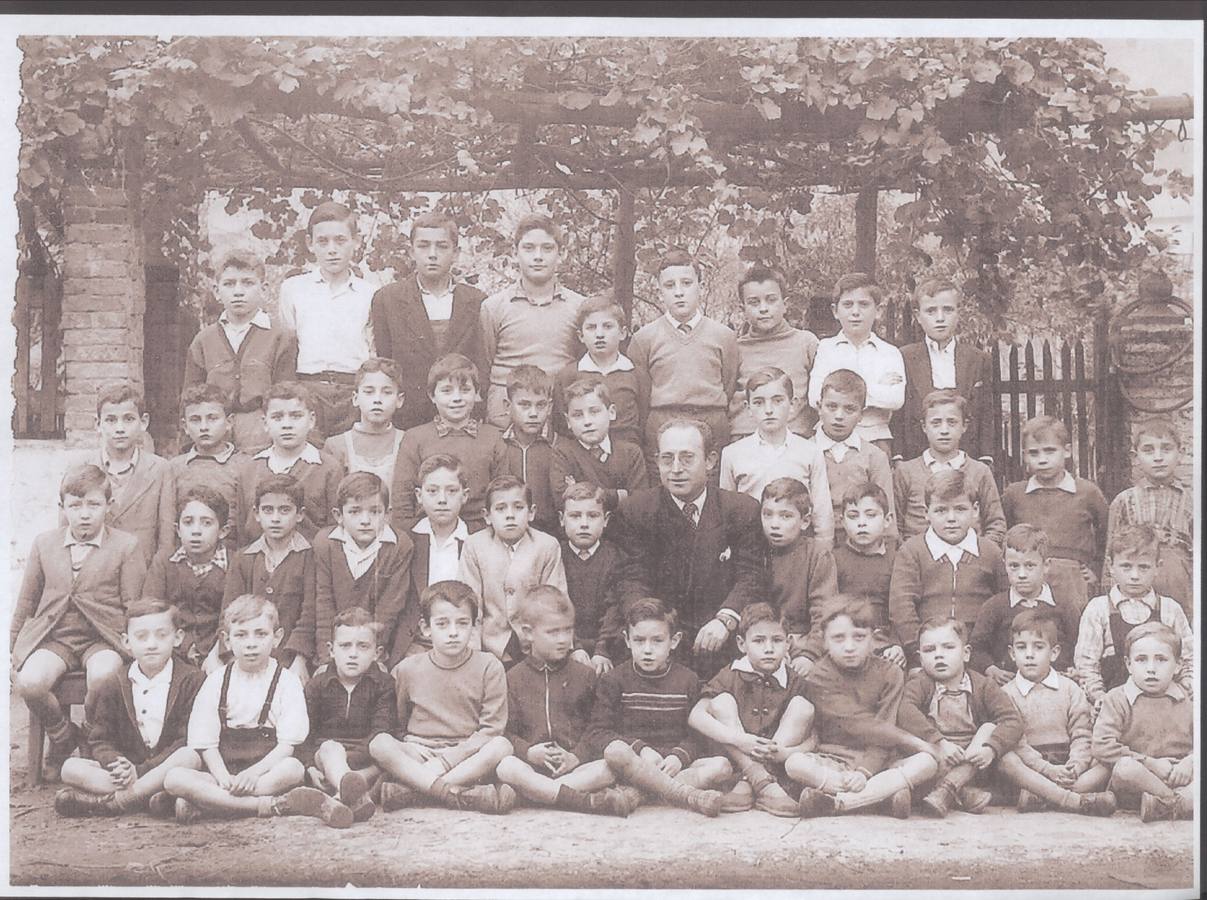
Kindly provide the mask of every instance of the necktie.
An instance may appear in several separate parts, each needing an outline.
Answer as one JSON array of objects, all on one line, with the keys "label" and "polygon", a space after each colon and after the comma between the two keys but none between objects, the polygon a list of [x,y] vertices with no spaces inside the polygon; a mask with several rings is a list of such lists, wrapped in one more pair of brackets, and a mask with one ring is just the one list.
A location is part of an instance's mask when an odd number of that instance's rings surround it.
[{"label": "necktie", "polygon": [[693,526],[697,524],[697,516],[698,510],[697,505],[693,502],[688,502],[682,507],[682,512]]},{"label": "necktie", "polygon": [[594,456],[600,463],[606,462],[607,455],[602,446],[596,446],[594,450]]},{"label": "necktie", "polygon": [[685,323],[680,323],[677,327],[679,331],[686,335],[690,335],[692,328],[691,324]]},{"label": "necktie", "polygon": [[583,561],[587,561],[591,558],[591,554],[589,550],[581,549],[577,551],[579,556]]}]

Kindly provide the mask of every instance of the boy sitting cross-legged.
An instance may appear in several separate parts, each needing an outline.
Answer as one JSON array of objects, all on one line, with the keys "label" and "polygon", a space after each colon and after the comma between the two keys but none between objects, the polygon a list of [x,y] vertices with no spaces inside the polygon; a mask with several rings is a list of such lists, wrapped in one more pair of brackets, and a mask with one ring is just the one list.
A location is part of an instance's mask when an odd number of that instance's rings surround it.
[{"label": "boy sitting cross-legged", "polygon": [[[913,790],[924,783],[936,773],[935,747],[895,726],[905,678],[899,665],[874,655],[874,614],[868,601],[839,596],[820,623],[826,652],[805,678],[805,696],[811,705],[813,749],[792,754],[784,763],[787,776],[803,786],[797,810],[805,818],[849,812],[888,801],[893,817],[909,818]],[[889,763],[895,749],[911,754]]]},{"label": "boy sitting cross-legged", "polygon": [[617,588],[625,560],[623,552],[603,535],[610,519],[604,488],[589,482],[578,482],[566,488],[562,495],[563,510],[560,514],[565,536],[561,546],[568,595],[575,608],[575,658],[592,667],[597,675],[605,674],[623,654],[623,647],[619,645],[622,626],[620,604]]},{"label": "boy sitting cross-legged", "polygon": [[777,816],[797,816],[798,804],[782,787],[784,761],[795,752],[811,749],[817,740],[809,735],[813,709],[803,695],[803,680],[787,664],[788,638],[783,619],[769,603],[753,603],[743,609],[737,634],[737,644],[742,656],[716,675],[705,687],[689,718],[689,724],[703,735],[723,745],[741,779],[725,797],[727,808],[749,809],[752,805]]},{"label": "boy sitting cross-legged", "polygon": [[397,709],[397,732],[377,735],[369,743],[370,758],[399,783],[383,782],[380,802],[384,812],[416,804],[423,796],[449,808],[496,814],[506,813],[515,805],[515,791],[508,785],[482,783],[492,777],[498,764],[513,751],[503,733],[508,717],[508,696],[505,671],[497,656],[473,649],[471,639],[478,616],[478,597],[462,582],[444,581],[432,584],[420,595],[420,624],[432,647],[428,653],[406,657],[394,672]]},{"label": "boy sitting cross-legged", "polygon": [[508,671],[509,714],[507,732],[514,754],[503,759],[495,770],[500,781],[513,787],[518,794],[538,804],[579,812],[626,816],[642,802],[639,791],[630,787],[610,788],[615,780],[605,761],[591,759],[584,739],[595,697],[596,679],[594,671],[571,657],[575,625],[575,610],[566,594],[553,586],[537,586],[522,599],[517,618],[526,644],[530,649],[526,658]]},{"label": "boy sitting cross-legged", "polygon": [[970,653],[965,622],[954,617],[939,615],[927,619],[918,629],[917,647],[922,669],[913,671],[907,681],[898,715],[899,726],[938,748],[939,780],[921,804],[929,815],[943,818],[955,804],[969,813],[981,813],[992,798],[990,792],[974,786],[971,782],[1017,745],[1023,734],[1023,721],[1017,707],[993,681],[966,668]]},{"label": "boy sitting cross-legged", "polygon": [[90,689],[122,666],[123,643],[120,636],[124,610],[139,597],[146,569],[136,537],[105,525],[112,490],[103,470],[90,464],[69,468],[60,485],[60,507],[66,524],[35,537],[12,614],[10,637],[10,654],[15,686],[31,713],[40,719],[51,742],[42,773],[49,780],[57,780],[59,769],[79,742],[79,732],[59,703],[53,690],[61,678],[70,671],[84,671]]},{"label": "boy sitting cross-legged", "polygon": [[[381,772],[369,756],[368,745],[377,735],[392,733],[395,722],[395,697],[392,680],[377,663],[384,649],[381,626],[363,607],[353,606],[341,610],[335,615],[327,648],[331,661],[306,684],[304,691],[311,728],[307,744],[299,750],[299,757],[310,764],[306,772],[315,786],[333,795],[350,810],[353,821],[367,820],[377,808],[368,795],[370,785]],[[349,817],[341,812],[343,821]]]},{"label": "boy sitting cross-legged", "polygon": [[889,623],[889,601],[892,571],[897,547],[885,537],[892,518],[889,501],[880,486],[871,481],[851,486],[843,498],[841,523],[846,541],[838,540],[832,553],[837,577],[838,592],[846,596],[862,598],[871,602],[877,624],[874,634],[875,652],[904,668],[906,661],[904,652]]},{"label": "boy sitting cross-legged", "polygon": [[652,798],[713,817],[721,813],[722,795],[715,787],[732,781],[732,766],[726,757],[700,758],[702,743],[688,726],[689,715],[700,695],[700,679],[688,668],[670,658],[682,635],[676,628],[676,613],[656,598],[642,598],[628,604],[624,640],[631,653],[632,661],[615,667],[599,680],[591,722],[585,741],[593,757],[602,756],[615,780],[638,788],[647,800]]},{"label": "boy sitting cross-legged", "polygon": [[1186,645],[1174,630],[1159,622],[1148,622],[1129,632],[1124,649],[1129,676],[1123,685],[1108,691],[1094,726],[1092,749],[1096,762],[1111,768],[1110,788],[1125,805],[1133,806],[1138,799],[1141,821],[1193,818],[1195,769],[1193,707],[1190,694],[1173,681]]},{"label": "boy sitting cross-legged", "polygon": [[164,789],[176,798],[175,819],[185,825],[208,813],[226,817],[270,817],[288,815],[315,816],[338,828],[351,825],[351,811],[317,789],[301,787],[305,770],[293,751],[308,737],[309,720],[301,681],[273,658],[272,651],[283,640],[274,604],[261,596],[246,594],[235,599],[224,611],[222,637],[234,660],[208,675],[196,697],[188,723],[188,746],[201,754],[204,771],[175,768],[165,778]]},{"label": "boy sitting cross-legged", "polygon": [[136,811],[150,806],[154,812],[171,814],[172,806],[166,794],[161,794],[167,772],[176,767],[201,768],[200,756],[185,745],[187,722],[196,694],[204,679],[200,670],[172,656],[184,637],[173,607],[161,600],[143,599],[127,607],[123,644],[135,659],[129,669],[116,671],[89,690],[86,703],[87,730],[80,757],[64,761],[61,780],[68,786],[55,794],[55,811],[64,816],[110,816]]},{"label": "boy sitting cross-legged", "polygon": [[1051,808],[1092,815],[1110,816],[1116,808],[1115,796],[1109,792],[1099,793],[1107,784],[1109,774],[1103,766],[1094,766],[1091,751],[1091,709],[1080,686],[1051,667],[1062,651],[1058,638],[1058,622],[1050,610],[1038,609],[1020,611],[1011,624],[1010,654],[1019,671],[1003,688],[1023,716],[1024,740],[1012,751],[1005,753],[998,762],[998,770],[1019,787],[1018,811],[1028,812]]}]

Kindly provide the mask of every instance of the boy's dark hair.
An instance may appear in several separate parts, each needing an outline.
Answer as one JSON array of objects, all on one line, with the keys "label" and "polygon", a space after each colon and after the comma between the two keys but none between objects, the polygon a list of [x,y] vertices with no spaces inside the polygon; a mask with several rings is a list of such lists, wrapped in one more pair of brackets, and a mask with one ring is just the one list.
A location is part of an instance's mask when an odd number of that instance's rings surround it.
[{"label": "boy's dark hair", "polygon": [[379,476],[374,473],[361,471],[351,473],[343,477],[337,486],[336,503],[336,508],[342,510],[347,503],[355,499],[362,499],[374,497],[380,497],[384,506],[389,508],[389,488]]},{"label": "boy's dark hair", "polygon": [[821,619],[819,625],[821,633],[824,636],[829,624],[838,618],[845,617],[849,619],[856,628],[873,630],[878,622],[875,610],[870,600],[864,597],[840,594],[834,597],[830,605]]},{"label": "boy's dark hair", "polygon": [[572,602],[566,593],[552,585],[545,584],[536,586],[522,594],[518,605],[517,618],[519,622],[532,626],[538,625],[543,618],[557,616],[567,616],[573,619],[575,615],[575,609]]},{"label": "boy's dark hair", "polygon": [[1070,443],[1070,438],[1068,428],[1061,420],[1049,415],[1039,415],[1029,419],[1023,424],[1021,432],[1021,443],[1024,448],[1029,443],[1041,440],[1045,437],[1051,436],[1059,445],[1064,446]]},{"label": "boy's dark hair", "polygon": [[230,393],[221,389],[218,385],[206,382],[192,384],[184,388],[181,394],[181,414],[182,420],[186,417],[189,406],[211,403],[221,405],[226,416],[230,416],[233,411],[234,398]]},{"label": "boy's dark hair", "polygon": [[654,620],[666,623],[672,635],[676,632],[678,619],[676,611],[659,599],[651,597],[645,597],[637,600],[628,605],[624,612],[626,628],[632,628],[644,621]]},{"label": "boy's dark hair", "polygon": [[67,495],[82,497],[91,491],[101,490],[108,501],[112,496],[112,488],[106,473],[99,467],[93,464],[79,464],[68,469],[61,480],[59,492],[60,504]]},{"label": "boy's dark hair", "polygon": [[371,357],[359,366],[355,378],[355,386],[358,390],[366,375],[380,373],[392,380],[400,393],[402,389],[401,375],[397,363],[391,359],[379,357]]},{"label": "boy's dark hair", "polygon": [[747,284],[760,283],[771,281],[776,283],[782,294],[786,289],[786,280],[782,272],[775,268],[762,263],[754,263],[746,269],[740,278],[737,285],[737,293],[739,300],[744,300],[743,289]]},{"label": "boy's dark hair", "polygon": [[788,477],[782,477],[773,480],[764,487],[761,497],[761,504],[770,501],[791,502],[803,518],[808,518],[812,511],[811,497],[807,486],[796,478]]},{"label": "boy's dark hair", "polygon": [[553,378],[542,369],[534,365],[518,365],[509,373],[506,385],[506,396],[510,401],[519,391],[524,391],[548,398],[552,398],[553,390]]},{"label": "boy's dark hair", "polygon": [[217,281],[224,271],[228,269],[254,273],[262,283],[266,276],[264,260],[259,254],[249,248],[237,248],[228,251],[219,256],[213,268],[214,277]]},{"label": "boy's dark hair", "polygon": [[1170,419],[1160,416],[1154,416],[1144,419],[1133,428],[1132,437],[1132,450],[1137,449],[1143,437],[1147,436],[1171,440],[1181,451],[1183,447],[1183,439]]},{"label": "boy's dark hair", "polygon": [[421,487],[426,478],[436,471],[446,469],[456,474],[463,488],[468,488],[468,480],[461,462],[456,456],[450,454],[438,453],[426,457],[422,462],[416,475],[415,486]]},{"label": "boy's dark hair", "polygon": [[443,229],[448,235],[451,241],[455,246],[459,241],[459,227],[453,216],[445,212],[439,211],[429,211],[418,216],[412,223],[409,240],[413,243],[417,230],[424,228],[429,229]]},{"label": "boy's dark hair", "polygon": [[361,606],[353,606],[341,610],[335,615],[332,621],[332,640],[333,644],[336,630],[340,627],[368,628],[372,631],[375,641],[379,642],[384,629],[382,623],[375,621],[373,616]]},{"label": "boy's dark hair", "polygon": [[605,379],[597,373],[587,373],[572,381],[565,389],[563,401],[567,409],[571,401],[583,398],[591,394],[596,394],[605,407],[611,405],[610,393],[607,388]]},{"label": "boy's dark hair", "polygon": [[434,582],[421,592],[419,600],[420,613],[422,620],[431,623],[431,609],[435,602],[444,601],[459,609],[469,611],[473,624],[478,621],[479,599],[473,589],[463,582],[452,580]]},{"label": "boy's dark hair", "polygon": [[917,633],[917,643],[921,644],[921,639],[926,632],[950,627],[964,645],[968,643],[968,629],[966,624],[960,619],[950,616],[937,615],[928,618],[920,624]]},{"label": "boy's dark hair", "polygon": [[347,224],[351,235],[355,236],[357,232],[356,217],[352,210],[343,204],[333,201],[325,201],[317,206],[310,215],[307,224],[307,234],[312,237],[314,228],[318,225],[327,222],[338,222]]},{"label": "boy's dark hair", "polygon": [[875,280],[869,273],[855,272],[842,275],[835,284],[832,301],[836,304],[845,294],[864,288],[873,299],[875,304],[878,308],[882,301],[881,291]]},{"label": "boy's dark hair", "polygon": [[964,470],[960,469],[946,469],[929,475],[925,483],[924,494],[924,503],[928,508],[934,500],[951,502],[959,498],[964,497],[975,503],[976,498],[968,485]]},{"label": "boy's dark hair", "polygon": [[874,482],[869,481],[853,485],[846,490],[841,499],[842,508],[852,505],[858,505],[860,501],[866,498],[871,500],[879,506],[886,516],[889,511],[889,503],[888,498],[882,487]]},{"label": "boy's dark hair", "polygon": [[580,333],[587,318],[593,314],[606,313],[613,316],[622,331],[627,327],[627,318],[622,307],[614,298],[611,292],[589,296],[580,306],[576,315],[575,324],[575,331]]},{"label": "boy's dark hair", "polygon": [[599,485],[588,481],[580,481],[568,485],[564,490],[562,496],[563,505],[571,500],[578,501],[594,501],[599,503],[606,513],[607,509],[607,495],[605,489]]},{"label": "boy's dark hair", "polygon": [[228,501],[220,492],[205,484],[196,484],[179,495],[177,504],[176,515],[178,521],[186,506],[191,502],[195,501],[201,503],[207,507],[214,513],[220,527],[228,523],[230,510]]},{"label": "boy's dark hair", "polygon": [[704,455],[708,456],[716,450],[714,433],[709,424],[701,419],[682,417],[678,417],[666,421],[659,427],[656,438],[655,447],[659,446],[662,435],[673,428],[693,428],[701,435]]},{"label": "boy's dark hair", "polygon": [[168,613],[173,628],[180,628],[180,615],[177,607],[159,598],[145,597],[140,599],[132,601],[125,609],[125,625],[128,632],[130,622],[137,618]]},{"label": "boy's dark hair", "polygon": [[824,378],[820,392],[820,399],[824,400],[827,390],[850,396],[858,400],[860,407],[866,407],[867,384],[861,375],[850,369],[838,369],[830,373]]},{"label": "boy's dark hair", "polygon": [[315,413],[315,406],[313,398],[308,388],[300,382],[294,381],[281,381],[271,385],[265,393],[262,402],[262,411],[267,414],[270,403],[274,400],[297,400],[311,413]]},{"label": "boy's dark hair", "polygon": [[299,510],[303,508],[305,498],[303,485],[296,479],[289,475],[271,474],[257,481],[254,492],[254,507],[258,507],[263,497],[269,493],[282,494],[288,497]]},{"label": "boy's dark hair", "polygon": [[1160,543],[1158,535],[1150,525],[1139,523],[1120,527],[1111,536],[1107,550],[1109,555],[1113,559],[1122,554],[1138,555],[1142,554],[1156,557],[1159,553]]},{"label": "boy's dark hair", "polygon": [[437,359],[430,369],[427,378],[427,391],[429,396],[434,395],[436,388],[440,381],[450,379],[463,386],[467,385],[477,392],[480,386],[480,374],[476,365],[464,355],[456,353],[449,353]]},{"label": "boy's dark hair", "polygon": [[774,621],[784,627],[783,617],[770,603],[762,602],[757,602],[746,605],[741,612],[738,626],[736,633],[741,637],[745,638],[749,630],[757,624],[767,621]]},{"label": "boy's dark hair", "polygon": [[518,246],[525,235],[533,230],[543,230],[552,237],[559,249],[564,248],[564,239],[562,233],[551,217],[541,214],[534,213],[523,216],[516,225],[513,237],[513,246]]},{"label": "boy's dark hair", "polygon": [[494,494],[517,489],[523,489],[526,504],[531,507],[533,503],[533,498],[531,489],[525,481],[517,476],[509,474],[498,475],[488,483],[484,495],[484,508],[489,509],[492,504]]},{"label": "boy's dark hair", "polygon": [[924,419],[929,410],[936,406],[951,404],[956,406],[962,419],[967,420],[967,401],[965,397],[952,389],[938,389],[927,393],[923,399],[921,407],[922,418]]},{"label": "boy's dark hair", "polygon": [[936,277],[929,277],[921,280],[914,289],[912,297],[915,308],[919,308],[923,300],[933,297],[940,293],[951,291],[957,293],[962,297],[962,291],[951,279]]},{"label": "boy's dark hair", "polygon": [[1008,530],[1005,535],[1003,545],[1003,552],[1008,549],[1021,553],[1037,552],[1043,560],[1049,559],[1049,540],[1045,531],[1037,526],[1027,523],[1019,523]]},{"label": "boy's dark hair", "polygon": [[687,266],[692,268],[698,280],[702,278],[701,269],[696,259],[684,249],[670,249],[658,260],[655,276],[659,277],[664,270],[673,267]]},{"label": "boy's dark hair", "polygon": [[790,400],[794,398],[794,386],[792,381],[782,369],[772,366],[757,369],[747,380],[745,387],[745,395],[748,402],[755,389],[778,382],[783,382],[787,396]]},{"label": "boy's dark hair", "polygon": [[129,402],[133,402],[140,417],[146,413],[144,396],[131,382],[122,382],[105,387],[98,392],[96,404],[96,415],[99,420],[103,406],[108,405],[119,405]]},{"label": "boy's dark hair", "polygon": [[1183,642],[1180,636],[1170,627],[1159,621],[1152,621],[1133,627],[1124,640],[1124,658],[1130,658],[1132,647],[1138,641],[1145,638],[1155,638],[1168,646],[1177,661],[1181,661],[1183,649]]},{"label": "boy's dark hair", "polygon": [[1028,632],[1042,636],[1052,646],[1059,644],[1059,627],[1056,617],[1050,612],[1043,609],[1023,609],[1011,621],[1010,635],[1011,641],[1021,634]]},{"label": "boy's dark hair", "polygon": [[274,631],[279,627],[279,612],[275,604],[265,596],[253,594],[244,594],[237,597],[222,610],[222,630],[228,632],[233,625],[256,618],[263,614],[268,614]]}]

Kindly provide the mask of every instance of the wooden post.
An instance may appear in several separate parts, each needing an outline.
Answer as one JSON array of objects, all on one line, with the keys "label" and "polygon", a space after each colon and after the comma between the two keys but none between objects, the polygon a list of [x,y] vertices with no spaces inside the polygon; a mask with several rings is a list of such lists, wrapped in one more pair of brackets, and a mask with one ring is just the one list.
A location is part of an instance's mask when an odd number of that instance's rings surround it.
[{"label": "wooden post", "polygon": [[633,286],[636,269],[635,248],[635,193],[626,186],[622,186],[618,192],[618,203],[616,219],[616,232],[612,250],[612,288],[616,300],[624,310],[627,322],[632,328]]},{"label": "wooden post", "polygon": [[854,270],[876,277],[876,256],[878,188],[871,186],[865,186],[858,193],[855,208],[855,224],[856,228]]}]

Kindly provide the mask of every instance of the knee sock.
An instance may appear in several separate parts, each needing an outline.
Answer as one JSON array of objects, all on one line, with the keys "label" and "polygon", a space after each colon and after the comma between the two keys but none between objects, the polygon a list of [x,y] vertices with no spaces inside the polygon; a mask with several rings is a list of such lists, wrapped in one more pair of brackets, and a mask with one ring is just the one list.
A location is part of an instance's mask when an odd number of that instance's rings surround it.
[{"label": "knee sock", "polygon": [[873,805],[889,798],[894,794],[910,786],[909,782],[904,772],[898,768],[890,768],[873,776],[860,792],[839,792],[835,797],[836,808],[840,811],[849,811]]},{"label": "knee sock", "polygon": [[49,739],[52,743],[65,743],[71,736],[71,721],[56,707],[46,707],[44,712],[40,710],[39,715],[42,721],[43,726]]},{"label": "knee sock", "polygon": [[753,791],[756,795],[770,784],[774,783],[775,779],[762,764],[752,760],[741,767],[741,776],[750,784]]},{"label": "knee sock", "polygon": [[433,782],[425,793],[432,797],[440,803],[453,808],[460,808],[451,785],[446,784],[442,777],[438,777]]},{"label": "knee sock", "polygon": [[971,763],[960,763],[949,770],[940,780],[939,785],[944,785],[954,790],[958,790],[971,782],[978,770]]},{"label": "knee sock", "polygon": [[642,759],[635,753],[630,750],[621,760],[609,759],[609,764],[614,766],[622,780],[670,804],[679,806],[686,805],[688,796],[694,789],[688,785],[673,778],[651,763]]}]

